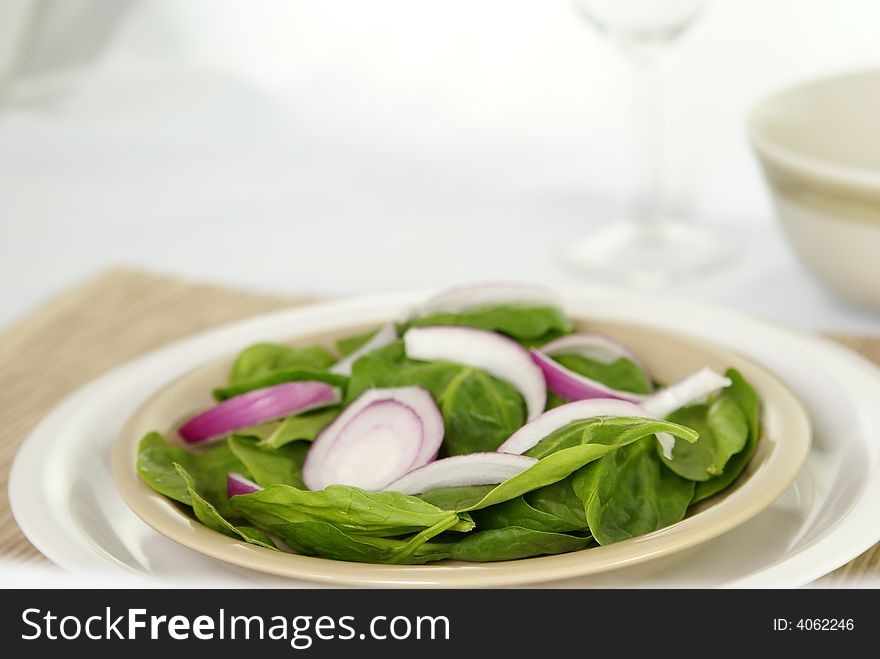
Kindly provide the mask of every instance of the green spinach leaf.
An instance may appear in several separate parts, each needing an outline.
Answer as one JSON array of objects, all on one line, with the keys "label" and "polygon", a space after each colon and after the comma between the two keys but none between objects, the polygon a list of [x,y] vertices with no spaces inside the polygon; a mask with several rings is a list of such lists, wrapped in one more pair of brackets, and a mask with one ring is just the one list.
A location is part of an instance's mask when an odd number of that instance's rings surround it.
[{"label": "green spinach leaf", "polygon": [[[565,518],[558,517],[551,513],[537,509],[530,504],[525,496],[520,496],[513,499],[473,512],[473,518],[479,530],[495,529],[504,529],[510,527],[518,527],[546,532],[563,533],[582,530],[588,527],[586,521],[571,524],[570,515]],[[578,500],[578,509],[583,507]]]},{"label": "green spinach leaf", "polygon": [[495,487],[494,485],[480,485],[476,486],[466,486],[441,488],[417,495],[417,497],[439,508],[446,510],[463,510],[473,505],[479,501]]},{"label": "green spinach leaf", "polygon": [[728,396],[736,402],[744,416],[748,427],[748,437],[744,448],[728,460],[721,475],[706,481],[697,484],[692,503],[705,499],[725,489],[732,484],[745,468],[754,454],[760,437],[760,402],[756,392],[736,369],[728,369],[725,375],[732,380],[732,385],[724,389],[723,395]]},{"label": "green spinach leaf", "polygon": [[349,355],[367,343],[379,331],[379,327],[366,332],[359,334],[341,338],[336,341],[336,346],[341,355],[344,357]]},{"label": "green spinach leaf", "polygon": [[408,327],[447,325],[467,326],[502,333],[530,345],[537,345],[574,331],[574,325],[559,308],[545,305],[510,303],[506,304],[490,304],[459,312],[450,312],[438,313],[411,320],[402,329],[401,333]]},{"label": "green spinach leaf", "polygon": [[387,383],[393,382],[399,370],[417,363],[406,358],[403,340],[398,339],[388,345],[362,356],[354,362],[347,389],[345,403],[350,403],[368,389],[389,386]]},{"label": "green spinach leaf", "polygon": [[643,394],[651,393],[651,383],[644,371],[632,361],[621,357],[610,363],[605,363],[584,357],[580,355],[558,354],[552,356],[552,359],[568,369],[617,390]]},{"label": "green spinach leaf", "polygon": [[518,527],[508,527],[503,529],[495,529],[480,531],[468,535],[447,550],[449,558],[465,561],[483,562],[520,559],[533,556],[559,554],[584,549],[592,543],[592,538]]},{"label": "green spinach leaf", "polygon": [[700,433],[700,441],[693,445],[677,442],[672,450],[672,459],[666,458],[658,445],[658,453],[666,466],[679,475],[692,481],[705,481],[722,474],[729,459],[744,448],[749,434],[747,422],[740,408],[732,398],[722,394],[709,404],[694,405],[677,410],[668,416],[668,420],[693,428]]},{"label": "green spinach leaf", "polygon": [[328,425],[340,414],[340,407],[317,410],[287,417],[283,419],[266,423],[236,431],[236,435],[256,438],[261,446],[268,448],[279,448],[292,442],[300,440],[310,442]]},{"label": "green spinach leaf", "polygon": [[575,492],[573,486],[574,474],[557,482],[529,492],[524,495],[525,500],[535,509],[549,514],[567,523],[570,529],[575,530],[587,529],[588,525],[583,504]]},{"label": "green spinach leaf", "polygon": [[298,553],[348,561],[394,564],[420,564],[447,559],[476,562],[512,560],[534,556],[564,553],[584,549],[592,543],[591,538],[557,533],[551,533],[513,527],[505,529],[480,531],[469,534],[457,541],[443,541],[419,542],[414,538],[384,538],[354,534],[344,531],[329,523],[314,521],[297,523],[275,530],[276,535]]},{"label": "green spinach leaf", "polygon": [[[283,534],[278,531],[287,525],[313,521],[327,522],[349,533],[383,537],[416,533],[449,520],[451,511],[442,510],[420,499],[394,492],[371,492],[348,486],[333,485],[319,491],[308,491],[277,483],[255,493],[235,496],[231,500],[233,508],[243,517],[258,527],[269,530],[284,538]],[[467,531],[473,528],[473,522],[468,516],[454,515],[455,519],[452,528],[458,531]]]},{"label": "green spinach leaf", "polygon": [[401,564],[418,564],[442,560],[450,557],[454,543],[417,542],[414,538],[388,538],[352,533],[325,521],[312,520],[273,524],[272,532],[297,553],[339,560],[370,563]]},{"label": "green spinach leaf", "polygon": [[276,548],[270,537],[262,531],[248,527],[236,527],[226,520],[213,505],[201,496],[196,489],[194,480],[181,465],[175,462],[173,466],[179,477],[185,485],[192,503],[192,508],[197,519],[208,528],[234,538],[244,540],[249,543],[272,549]]},{"label": "green spinach leaf", "polygon": [[236,359],[231,369],[229,377],[230,385],[263,377],[279,371],[312,370],[322,370],[331,366],[336,360],[327,350],[320,346],[316,345],[303,348],[297,348],[269,343],[261,343],[250,346],[242,351]]},{"label": "green spinach leaf", "polygon": [[694,492],[694,482],[678,476],[663,465],[652,442],[639,442],[630,444],[605,456],[580,470],[573,479],[573,488],[584,505],[591,534],[601,546],[649,533],[677,522],[684,518]]},{"label": "green spinach leaf", "polygon": [[230,517],[232,512],[227,499],[227,472],[237,472],[249,478],[253,477],[247,468],[234,454],[225,442],[217,443],[205,448],[191,450],[170,445],[161,434],[152,431],[142,438],[138,448],[137,469],[140,476],[154,490],[179,502],[192,506],[192,500],[186,483],[174,466],[176,462],[191,475],[199,492],[224,516]]},{"label": "green spinach leaf", "polygon": [[306,442],[296,442],[276,449],[262,446],[251,438],[231,434],[227,441],[230,448],[235,455],[246,467],[257,484],[264,487],[280,483],[303,489],[305,488],[302,478],[302,468],[310,445]]},{"label": "green spinach leaf", "polygon": [[571,402],[559,396],[554,392],[548,389],[547,392],[547,397],[545,407],[545,411],[552,409],[561,405]]}]

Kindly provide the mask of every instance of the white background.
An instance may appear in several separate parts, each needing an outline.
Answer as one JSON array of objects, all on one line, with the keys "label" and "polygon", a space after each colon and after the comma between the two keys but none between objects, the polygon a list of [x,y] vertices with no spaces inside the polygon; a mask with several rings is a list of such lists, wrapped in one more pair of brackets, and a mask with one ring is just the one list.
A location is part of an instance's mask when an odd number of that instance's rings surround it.
[{"label": "white background", "polygon": [[[8,324],[65,287],[107,265],[124,263],[262,290],[341,294],[438,285],[470,279],[517,279],[572,286],[592,286],[598,283],[564,269],[555,250],[596,224],[626,213],[633,184],[634,163],[627,70],[620,56],[579,18],[568,0],[319,1],[171,0],[6,0],[0,15],[7,37],[0,53],[7,72],[0,104],[0,326]],[[740,242],[744,256],[735,267],[672,289],[675,294],[722,302],[801,327],[880,333],[880,316],[851,309],[829,297],[797,264],[774,223],[768,197],[745,138],[744,117],[756,100],[779,87],[822,74],[880,65],[880,3],[870,0],[715,0],[668,58],[672,164],[682,201],[695,217]]]}]

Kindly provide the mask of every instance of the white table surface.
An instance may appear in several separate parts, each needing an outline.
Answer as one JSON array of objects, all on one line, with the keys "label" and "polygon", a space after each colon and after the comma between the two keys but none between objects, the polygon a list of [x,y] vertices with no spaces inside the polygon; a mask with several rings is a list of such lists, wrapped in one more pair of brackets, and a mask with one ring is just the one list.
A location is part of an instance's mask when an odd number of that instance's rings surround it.
[{"label": "white table surface", "polygon": [[[140,76],[109,74],[68,83],[35,85],[8,101],[0,116],[0,276],[0,326],[5,326],[80,279],[118,263],[263,291],[339,295],[428,287],[469,280],[527,280],[568,287],[609,285],[568,270],[556,255],[559,247],[597,224],[626,212],[626,204],[580,176],[576,152],[553,143],[545,149],[526,140],[499,146],[466,134],[460,142],[411,144],[376,133],[357,136],[321,129],[315,121],[297,123],[296,105],[224,77],[166,73]],[[724,215],[722,198],[699,217],[741,247],[741,258],[729,267],[665,289],[664,293],[730,305],[794,327],[880,334],[880,315],[853,309],[829,295],[797,262],[776,225],[757,170],[739,174],[732,189],[753,198],[733,204],[739,216]]]},{"label": "white table surface", "polygon": [[[18,45],[17,78],[0,82],[0,327],[8,325],[64,288],[111,264],[129,265],[278,293],[349,294],[440,285],[474,279],[518,279],[568,286],[607,285],[565,270],[555,253],[560,245],[627,210],[635,166],[627,72],[620,56],[579,18],[570,0],[451,0],[437,4],[392,0],[269,1],[80,0],[76,9],[54,0],[39,24],[14,28],[17,2],[0,12]],[[775,225],[769,199],[745,137],[744,116],[760,97],[791,83],[836,71],[878,66],[876,27],[880,9],[876,0],[716,0],[670,54],[667,70],[671,180],[695,216],[741,244],[744,257],[732,267],[663,292],[731,305],[795,327],[879,334],[880,315],[854,310],[828,295],[798,264]],[[78,76],[58,76],[71,63],[83,67]]]}]

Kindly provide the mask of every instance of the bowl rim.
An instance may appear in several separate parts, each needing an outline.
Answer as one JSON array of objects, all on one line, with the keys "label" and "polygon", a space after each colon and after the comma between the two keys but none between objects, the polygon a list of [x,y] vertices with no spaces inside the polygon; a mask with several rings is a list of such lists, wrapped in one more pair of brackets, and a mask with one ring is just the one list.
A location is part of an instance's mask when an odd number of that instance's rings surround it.
[{"label": "bowl rim", "polygon": [[[748,521],[774,502],[794,480],[808,456],[812,435],[809,415],[795,393],[773,373],[750,358],[706,340],[646,323],[605,316],[599,311],[578,306],[579,297],[563,295],[564,306],[570,313],[640,328],[709,349],[734,365],[760,373],[762,380],[772,386],[787,413],[776,416],[787,430],[781,438],[762,435],[761,442],[770,442],[770,454],[748,481],[721,501],[677,523],[654,532],[617,543],[564,554],[489,563],[440,563],[421,565],[391,565],[350,562],[278,552],[248,544],[217,533],[184,514],[175,503],[155,491],[139,478],[135,466],[139,434],[136,428],[139,414],[168,387],[198,370],[229,358],[231,353],[185,372],[155,392],[131,415],[113,445],[111,460],[112,477],[125,503],[139,517],[160,534],[201,554],[230,564],[278,576],[332,585],[399,587],[492,587],[524,585],[604,572],[668,555],[703,543]],[[352,307],[352,300],[305,305],[277,313],[289,319],[300,311],[306,319],[319,309],[335,319],[322,332],[367,322],[380,322],[388,313],[387,307],[370,306],[373,299],[363,297],[364,307]],[[310,329],[289,333],[291,341],[316,334]],[[345,321],[334,310],[344,308]],[[584,560],[586,551],[593,560]]]},{"label": "bowl rim", "polygon": [[844,187],[880,190],[880,169],[873,169],[862,166],[830,161],[817,156],[805,154],[791,147],[780,144],[767,134],[761,125],[761,118],[773,105],[808,89],[830,85],[846,79],[876,77],[880,80],[880,69],[872,68],[813,78],[789,85],[766,96],[753,105],[746,118],[746,128],[749,139],[753,147],[760,156],[782,168],[795,171],[805,176],[833,183]]}]

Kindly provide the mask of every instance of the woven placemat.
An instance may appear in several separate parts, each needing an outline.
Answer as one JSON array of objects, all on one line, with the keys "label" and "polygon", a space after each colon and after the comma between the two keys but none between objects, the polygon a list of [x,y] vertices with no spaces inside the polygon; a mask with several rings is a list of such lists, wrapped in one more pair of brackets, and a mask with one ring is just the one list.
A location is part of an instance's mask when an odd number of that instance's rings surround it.
[{"label": "woven placemat", "polygon": [[[270,296],[166,277],[128,269],[112,269],[62,294],[0,334],[0,421],[4,432],[0,440],[0,561],[47,562],[22,534],[12,518],[7,493],[9,469],[17,448],[41,418],[64,398],[90,380],[153,348],[226,322],[303,303],[305,298]],[[855,585],[860,582],[880,579],[880,549],[879,545],[822,580],[823,584],[845,583]],[[833,336],[837,340],[880,363],[880,338]]]}]

